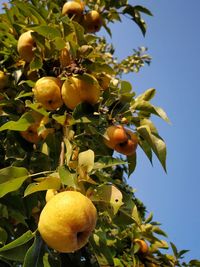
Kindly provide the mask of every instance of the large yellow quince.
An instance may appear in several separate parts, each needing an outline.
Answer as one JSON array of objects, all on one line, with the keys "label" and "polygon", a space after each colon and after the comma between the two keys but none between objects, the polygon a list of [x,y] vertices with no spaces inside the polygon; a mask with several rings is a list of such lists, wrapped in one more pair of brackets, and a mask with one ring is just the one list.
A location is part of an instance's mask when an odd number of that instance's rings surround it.
[{"label": "large yellow quince", "polygon": [[66,79],[62,86],[61,92],[63,101],[68,108],[72,110],[79,104],[82,102],[87,102],[92,105],[97,103],[99,99],[100,95],[100,87],[97,80],[92,76],[91,75],[83,74],[85,75],[77,76],[72,76]]},{"label": "large yellow quince", "polygon": [[79,192],[75,191],[65,191],[59,193],[52,197],[50,201],[47,202],[40,215],[38,226],[38,229],[43,239],[48,246],[60,252],[66,253],[73,252],[85,246],[88,241],[88,239],[95,227],[97,218],[97,213],[96,209],[91,200]]},{"label": "large yellow quince", "polygon": [[33,50],[35,46],[36,45],[34,40],[31,34],[34,31],[30,30],[21,34],[18,40],[17,49],[18,52],[21,58],[25,60],[27,63],[31,62],[34,56],[34,50]]},{"label": "large yellow quince", "polygon": [[60,107],[62,106],[63,102],[62,103],[61,92],[61,81],[58,79],[54,77],[52,77],[46,76],[48,77],[43,77],[38,80],[37,81],[34,88],[33,87],[33,92],[36,100],[43,105],[43,107],[47,109],[48,110],[55,110]]}]

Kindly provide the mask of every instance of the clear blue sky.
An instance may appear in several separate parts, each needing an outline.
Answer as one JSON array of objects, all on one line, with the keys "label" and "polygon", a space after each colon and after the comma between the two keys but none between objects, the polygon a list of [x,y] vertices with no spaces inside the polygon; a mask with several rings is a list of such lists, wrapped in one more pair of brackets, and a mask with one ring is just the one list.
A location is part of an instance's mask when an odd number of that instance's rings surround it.
[{"label": "clear blue sky", "polygon": [[[116,48],[116,54],[119,58],[123,58],[130,54],[133,48],[140,46],[147,46],[153,59],[152,63],[149,68],[147,65],[141,72],[123,77],[132,82],[135,92],[140,93],[149,88],[153,87],[157,89],[157,94],[154,101],[155,104],[164,108],[171,120],[172,125],[169,125],[159,119],[154,120],[157,125],[161,135],[165,139],[168,149],[168,156],[167,160],[168,174],[166,175],[155,158],[153,168],[143,154],[139,152],[138,159],[138,165],[134,174],[130,179],[130,184],[137,189],[136,195],[144,202],[147,207],[148,211],[153,211],[154,215],[154,219],[162,223],[162,227],[168,234],[169,240],[175,243],[179,249],[188,249],[192,250],[186,255],[188,260],[194,258],[200,259],[200,214],[199,210],[200,196],[199,192],[200,188],[200,178],[199,169],[200,159],[199,154],[200,148],[200,144],[199,140],[200,136],[199,117],[200,113],[198,109],[200,94],[200,69],[199,65],[200,59],[199,53],[200,43],[199,20],[200,0],[175,0],[167,1],[143,0],[133,1],[129,3],[143,5],[149,8],[155,17],[145,17],[148,24],[148,29],[145,39],[142,35],[137,27],[127,19],[122,24],[118,23],[112,26],[113,34],[113,42]],[[0,0],[1,4],[6,1]]]},{"label": "clear blue sky", "polygon": [[132,49],[141,46],[147,46],[153,59],[152,63],[149,68],[147,65],[142,71],[137,74],[132,74],[124,77],[131,82],[136,93],[140,93],[149,88],[153,87],[157,89],[157,94],[154,101],[155,105],[163,107],[172,121],[172,126],[156,118],[154,120],[162,137],[166,140],[168,151],[167,165],[168,173],[166,176],[155,157],[153,168],[146,158],[143,153],[139,153],[137,169],[129,181],[132,186],[137,189],[136,196],[142,200],[147,207],[148,211],[153,211],[154,215],[154,219],[162,223],[162,229],[166,231],[170,241],[174,242],[178,249],[188,249],[191,251],[185,255],[187,259],[195,258],[200,260],[200,196],[199,192],[200,188],[200,176],[199,169],[200,159],[199,155],[200,145],[200,129],[199,125],[200,119],[199,105],[200,91],[200,69],[199,65],[200,59],[199,51],[200,45],[199,18],[200,0],[188,0],[158,1],[151,0],[145,1],[130,1],[130,3],[143,5],[149,8],[155,17],[145,17],[148,24],[148,29],[145,39],[142,35],[137,27],[127,19],[123,24],[118,23],[112,26],[113,33],[113,37],[112,41],[116,48],[116,54],[119,58],[123,58],[131,53]]}]

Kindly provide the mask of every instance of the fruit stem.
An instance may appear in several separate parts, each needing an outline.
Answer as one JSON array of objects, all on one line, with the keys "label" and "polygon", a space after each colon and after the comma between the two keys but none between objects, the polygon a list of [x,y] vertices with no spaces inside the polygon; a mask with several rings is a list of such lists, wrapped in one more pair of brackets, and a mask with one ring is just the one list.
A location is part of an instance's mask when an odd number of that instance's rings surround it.
[{"label": "fruit stem", "polygon": [[55,171],[42,171],[44,172],[33,173],[35,174],[30,174],[29,177],[32,177],[37,176],[43,174],[52,173]]},{"label": "fruit stem", "polygon": [[65,151],[64,141],[62,141],[61,144],[60,160],[59,166],[63,166],[64,165]]}]

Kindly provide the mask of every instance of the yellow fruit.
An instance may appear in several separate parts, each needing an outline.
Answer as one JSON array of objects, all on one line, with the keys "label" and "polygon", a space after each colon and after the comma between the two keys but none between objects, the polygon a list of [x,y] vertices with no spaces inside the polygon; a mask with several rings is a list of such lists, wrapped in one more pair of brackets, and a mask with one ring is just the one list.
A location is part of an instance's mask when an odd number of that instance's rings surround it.
[{"label": "yellow fruit", "polygon": [[101,15],[95,10],[93,10],[89,12],[85,15],[84,16],[83,21],[83,25],[86,31],[86,32],[90,33],[94,33],[99,31],[103,23],[103,21]]},{"label": "yellow fruit", "polygon": [[21,58],[25,60],[27,63],[31,62],[34,56],[34,52],[33,50],[35,46],[35,42],[31,34],[32,31],[30,30],[21,34],[18,40],[17,49],[18,52]]},{"label": "yellow fruit", "polygon": [[62,12],[63,15],[67,15],[71,18],[76,19],[74,20],[80,21],[81,17],[82,16],[84,7],[82,3],[79,3],[75,1],[71,1],[67,2],[63,5]]},{"label": "yellow fruit", "polygon": [[45,206],[40,215],[38,226],[38,229],[43,239],[48,246],[60,252],[66,253],[73,252],[85,246],[88,241],[88,239],[95,227],[96,223],[97,216],[97,212],[95,207],[91,201],[87,197],[80,193],[75,191],[65,191],[55,195]]},{"label": "yellow fruit", "polygon": [[126,129],[121,125],[112,125],[107,128],[105,134],[104,142],[108,147],[117,151],[118,152],[128,156],[134,154],[137,148],[138,143],[138,139],[135,133],[134,133],[128,129]]},{"label": "yellow fruit", "polygon": [[100,95],[100,89],[99,85],[97,81],[94,77],[90,76],[87,80],[87,75],[82,76],[84,77],[72,76],[70,77],[63,83],[61,91],[63,101],[68,108],[72,110],[79,104],[82,102],[87,102],[92,105],[98,102]]},{"label": "yellow fruit", "polygon": [[34,143],[38,143],[41,138],[38,134],[38,130],[37,132],[39,125],[40,127],[40,122],[42,118],[42,115],[40,113],[33,111],[32,110],[31,115],[34,121],[28,128],[27,130],[23,131],[20,132],[21,136],[26,140],[29,142]]},{"label": "yellow fruit", "polygon": [[62,49],[60,54],[60,58],[58,59],[60,59],[60,63],[62,68],[69,66],[72,62],[70,54],[69,49],[70,48],[66,47]]},{"label": "yellow fruit", "polygon": [[134,243],[137,243],[138,244],[140,248],[139,247],[139,252],[143,254],[147,254],[149,250],[148,244],[143,240],[141,239],[136,239],[135,238]]},{"label": "yellow fruit", "polygon": [[60,107],[61,107],[63,103],[62,101],[61,94],[61,89],[60,91],[61,85],[61,81],[58,79],[54,77],[47,77],[49,76],[41,78],[36,82],[34,89],[33,87],[33,92],[36,100],[43,105],[43,107],[47,109],[48,110],[55,110]]},{"label": "yellow fruit", "polygon": [[35,144],[39,142],[41,138],[42,137],[38,135],[38,131],[37,131],[39,126],[39,122],[36,122],[29,126],[27,130],[23,131],[20,132],[21,136],[27,141],[31,143],[35,143]]},{"label": "yellow fruit", "polygon": [[46,201],[47,202],[55,196],[58,192],[57,190],[53,189],[48,189],[46,193],[45,199]]},{"label": "yellow fruit", "polygon": [[7,75],[4,73],[6,72],[0,71],[0,90],[4,89],[6,87],[8,80]]},{"label": "yellow fruit", "polygon": [[20,132],[21,136],[26,140],[29,142],[37,144],[41,139],[46,139],[46,138],[50,133],[54,133],[54,128],[46,128],[39,133],[38,132],[39,127],[41,127],[48,123],[47,118],[48,117],[44,117],[40,114],[36,112],[32,112],[32,116],[35,122],[30,125],[27,130],[23,131]]}]

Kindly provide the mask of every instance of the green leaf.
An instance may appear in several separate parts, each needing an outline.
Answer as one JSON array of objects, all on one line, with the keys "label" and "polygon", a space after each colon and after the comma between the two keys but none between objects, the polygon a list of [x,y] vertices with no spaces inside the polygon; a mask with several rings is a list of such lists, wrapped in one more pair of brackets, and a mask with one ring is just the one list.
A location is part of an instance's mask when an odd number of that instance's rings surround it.
[{"label": "green leaf", "polygon": [[189,266],[194,267],[199,267],[200,265],[200,261],[198,260],[192,260],[189,262]]},{"label": "green leaf", "polygon": [[60,37],[56,37],[54,41],[55,46],[57,50],[60,50],[64,48],[66,44],[64,40]]},{"label": "green leaf", "polygon": [[136,167],[137,161],[137,155],[135,152],[133,155],[129,156],[127,156],[128,164],[128,176],[130,176],[134,171]]},{"label": "green leaf", "polygon": [[1,246],[5,244],[8,236],[6,231],[4,231],[6,230],[1,227],[0,228],[0,244]]},{"label": "green leaf", "polygon": [[168,243],[164,240],[156,240],[151,246],[151,252],[155,252],[159,250],[157,249],[168,249],[169,247]]},{"label": "green leaf", "polygon": [[178,255],[178,251],[175,245],[175,243],[174,245],[171,241],[170,243],[171,247],[175,257],[179,256]]},{"label": "green leaf", "polygon": [[139,144],[142,149],[148,158],[152,165],[152,151],[150,146],[146,140],[142,140],[142,138],[139,142]]},{"label": "green leaf", "polygon": [[157,234],[159,235],[163,235],[163,236],[167,237],[167,234],[161,229],[159,229],[161,228],[157,226],[153,226],[152,231]]},{"label": "green leaf", "polygon": [[149,88],[151,89],[148,89],[143,93],[136,98],[135,101],[143,100],[148,101],[152,99],[155,95],[156,91],[154,88]]},{"label": "green leaf", "polygon": [[119,208],[123,205],[123,200],[122,202],[123,197],[121,191],[116,187],[112,185],[102,185],[96,188],[96,189],[90,197],[92,201],[103,203],[107,204],[111,206],[113,211],[113,215],[114,215],[118,212]]},{"label": "green leaf", "polygon": [[42,26],[34,27],[33,30],[34,30],[38,33],[47,38],[51,40],[53,40],[59,37],[61,37],[61,33],[60,30],[57,29],[57,28],[46,25],[40,25]]},{"label": "green leaf", "polygon": [[132,111],[137,110],[143,111],[151,114],[151,113],[160,117],[164,120],[169,123],[170,122],[168,117],[167,116],[167,115],[163,109],[162,108],[153,106],[152,104],[147,101],[143,100],[137,100],[139,101],[135,101],[131,106]]},{"label": "green leaf", "polygon": [[154,105],[154,108],[156,112],[156,114],[162,118],[164,120],[169,123],[170,123],[170,121],[165,111],[160,107],[155,107]]},{"label": "green leaf", "polygon": [[34,120],[31,115],[29,111],[28,113],[23,114],[19,119],[18,121],[10,121],[4,124],[0,127],[0,131],[8,130],[19,131],[23,131],[27,130],[30,125],[34,122]]},{"label": "green leaf", "polygon": [[146,140],[156,155],[165,171],[166,173],[166,146],[164,141],[157,135],[152,134],[147,126],[141,126],[137,128],[138,133]]},{"label": "green leaf", "polygon": [[105,232],[101,232],[103,231],[101,230],[91,236],[90,240],[90,244],[92,247],[95,255],[100,266],[113,266],[113,259],[116,253],[115,250],[110,247],[107,246],[107,240],[106,242]]},{"label": "green leaf", "polygon": [[44,191],[50,189],[56,189],[56,190],[60,189],[61,183],[60,179],[56,176],[55,176],[52,175],[45,178],[37,179],[39,181],[34,183],[29,184],[24,193],[24,195],[25,197],[33,193],[40,191]]},{"label": "green leaf", "polygon": [[112,259],[114,260],[114,266],[117,267],[124,267],[123,263],[119,260],[121,259],[116,258]]},{"label": "green leaf", "polygon": [[26,107],[28,107],[43,115],[44,116],[48,117],[49,114],[43,107],[42,108],[40,103],[33,103],[29,101],[26,101]]},{"label": "green leaf", "polygon": [[13,261],[22,262],[24,261],[24,258],[27,251],[29,247],[29,243],[28,242],[20,246],[18,246],[9,250],[4,251],[0,252],[0,258]]},{"label": "green leaf", "polygon": [[36,57],[36,55],[31,62],[30,65],[30,70],[36,70],[41,69],[43,65],[42,60],[40,57]]},{"label": "green leaf", "polygon": [[135,17],[134,19],[133,17],[133,19],[139,27],[143,34],[145,36],[147,28],[147,26],[144,20],[140,18]]},{"label": "green leaf", "polygon": [[[30,92],[21,91],[15,98],[15,100],[19,100],[18,99],[32,96],[33,94],[34,93]],[[31,80],[30,82],[32,85],[33,87],[34,84]]]},{"label": "green leaf", "polygon": [[190,251],[191,250],[182,250],[178,252],[178,258],[182,258],[182,256]]},{"label": "green leaf", "polygon": [[152,221],[153,217],[153,213],[151,212],[147,218],[145,220],[145,224],[150,223]]},{"label": "green leaf", "polygon": [[29,177],[29,173],[28,172],[25,168],[19,167],[15,167],[11,166],[0,170],[0,197],[2,197],[8,193],[18,190],[26,179]]},{"label": "green leaf", "polygon": [[23,267],[39,267],[43,266],[43,260],[44,250],[42,248],[43,242],[39,234],[36,234],[35,237],[34,241],[32,245],[27,252],[25,256],[24,263],[23,262]]},{"label": "green leaf", "polygon": [[121,81],[120,88],[121,86],[120,91],[121,94],[130,93],[132,90],[132,86],[130,82],[126,81]]},{"label": "green leaf", "polygon": [[46,21],[45,20],[36,9],[35,7],[30,4],[26,2],[26,4],[22,3],[19,3],[18,1],[17,6],[23,14],[26,17],[30,17],[36,22],[34,23],[42,24],[46,24]]},{"label": "green leaf", "polygon": [[27,232],[23,234],[19,237],[13,241],[7,244],[0,248],[0,253],[5,251],[13,249],[17,247],[21,246],[31,240],[35,235],[35,233],[32,233],[29,229]]},{"label": "green leaf", "polygon": [[93,169],[96,170],[96,169],[98,170],[100,169],[112,167],[123,164],[127,164],[127,162],[117,158],[114,158],[110,156],[103,156],[105,157],[101,157],[98,161],[94,163],[94,165]]},{"label": "green leaf", "polygon": [[154,16],[153,15],[150,10],[145,7],[140,5],[136,5],[135,7],[134,5],[134,9],[138,11],[146,14],[150,16]]},{"label": "green leaf", "polygon": [[141,217],[140,216],[136,205],[134,205],[132,211],[132,217],[135,222],[139,225],[141,224]]},{"label": "green leaf", "polygon": [[73,20],[73,24],[74,30],[76,34],[76,36],[79,46],[84,45],[86,44],[84,32],[84,28],[78,23],[74,21]]},{"label": "green leaf", "polygon": [[87,66],[88,70],[90,70],[94,72],[100,73],[102,72],[106,72],[106,73],[111,75],[114,74],[114,71],[109,65],[104,63],[95,62],[93,63],[92,63]]},{"label": "green leaf", "polygon": [[64,166],[60,166],[58,169],[59,175],[61,180],[63,184],[69,186],[69,187],[78,188],[77,179],[77,174],[75,173],[71,173],[68,168]]}]

